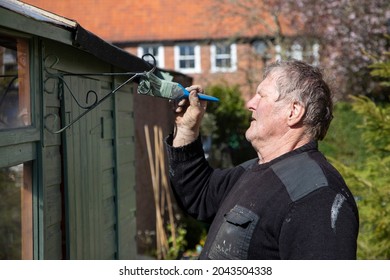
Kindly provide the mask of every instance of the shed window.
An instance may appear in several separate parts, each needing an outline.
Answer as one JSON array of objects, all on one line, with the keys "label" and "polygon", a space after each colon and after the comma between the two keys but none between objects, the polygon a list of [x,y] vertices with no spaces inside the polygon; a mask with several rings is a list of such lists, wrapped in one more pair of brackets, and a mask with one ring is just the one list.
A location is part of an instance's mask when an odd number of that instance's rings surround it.
[{"label": "shed window", "polygon": [[236,71],[237,66],[236,64],[237,60],[236,49],[236,44],[225,44],[219,43],[221,44],[215,44],[211,45],[211,62],[212,72],[231,72]]},{"label": "shed window", "polygon": [[29,63],[28,44],[26,40],[3,37],[0,37],[0,130],[27,126],[31,125],[30,95],[29,80],[30,82],[29,71]]},{"label": "shed window", "polygon": [[8,167],[0,168],[0,237],[0,259],[5,260],[32,259],[32,200],[31,187],[32,183],[31,172],[31,163],[26,163]]},{"label": "shed window", "polygon": [[[138,56],[141,57],[145,54],[151,54],[155,57],[156,61],[158,67],[163,68],[165,67],[164,58],[164,50],[163,46],[159,45],[142,45],[138,47]],[[153,59],[149,57],[145,57],[145,60],[152,64],[154,63]]]},{"label": "shed window", "polygon": [[31,127],[30,77],[29,56],[29,40],[16,38],[0,34],[0,150],[1,154],[0,161],[0,259],[33,259],[33,221],[32,168],[35,157],[34,138],[35,129]]},{"label": "shed window", "polygon": [[183,44],[175,46],[175,69],[184,73],[200,73],[201,69],[200,62],[200,47],[199,45],[189,44]]}]

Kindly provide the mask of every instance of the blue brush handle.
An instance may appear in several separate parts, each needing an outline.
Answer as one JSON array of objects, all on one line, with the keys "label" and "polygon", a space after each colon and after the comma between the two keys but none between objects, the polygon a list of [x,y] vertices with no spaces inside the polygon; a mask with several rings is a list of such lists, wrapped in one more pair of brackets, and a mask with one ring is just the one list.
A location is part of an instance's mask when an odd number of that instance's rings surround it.
[{"label": "blue brush handle", "polygon": [[[219,98],[218,98],[204,94],[198,93],[198,96],[200,100],[210,101],[215,102],[219,102]],[[184,97],[188,98],[190,93],[181,85],[180,84],[178,85],[182,88],[184,95]]]}]

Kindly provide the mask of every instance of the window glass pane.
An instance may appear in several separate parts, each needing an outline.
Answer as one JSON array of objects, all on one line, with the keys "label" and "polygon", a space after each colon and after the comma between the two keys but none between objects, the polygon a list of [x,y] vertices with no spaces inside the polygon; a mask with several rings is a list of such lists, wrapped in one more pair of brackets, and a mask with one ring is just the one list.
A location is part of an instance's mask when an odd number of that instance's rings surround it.
[{"label": "window glass pane", "polygon": [[195,47],[193,46],[180,46],[179,49],[180,54],[179,55],[179,67],[182,69],[186,69],[195,68]]},{"label": "window glass pane", "polygon": [[[159,67],[164,68],[164,60],[163,47],[160,45],[140,45],[138,49],[138,53],[139,57],[141,57],[154,66],[154,62]],[[156,61],[154,61],[152,57],[151,56],[147,56],[143,57],[144,54],[149,54],[153,55]]]},{"label": "window glass pane", "polygon": [[30,94],[30,88],[29,83],[30,79],[29,74],[29,64],[28,43],[26,40],[0,36],[0,129],[6,129],[27,126],[31,125]]},{"label": "window glass pane", "polygon": [[303,49],[301,45],[297,43],[294,43],[291,47],[291,58],[298,60],[303,60]]},{"label": "window glass pane", "polygon": [[225,58],[227,59],[216,59],[216,66],[220,68],[230,68],[231,66],[231,62],[230,58]]},{"label": "window glass pane", "polygon": [[230,46],[217,46],[216,49],[216,53],[219,54],[225,54],[230,55]]},{"label": "window glass pane", "polygon": [[195,66],[195,61],[193,59],[189,60],[188,59],[186,60],[180,60],[180,68],[194,68]]},{"label": "window glass pane", "polygon": [[158,47],[148,46],[150,47],[144,47],[143,49],[143,53],[146,54],[148,53],[153,55],[156,56],[158,55]]},{"label": "window glass pane", "polygon": [[22,246],[21,231],[21,189],[23,185],[23,164],[7,168],[0,168],[0,246],[0,259],[21,259]]},{"label": "window glass pane", "polygon": [[257,40],[255,41],[254,41],[252,46],[253,46],[255,53],[263,57],[266,57],[267,53],[268,46],[267,45],[264,41]]},{"label": "window glass pane", "polygon": [[231,68],[232,66],[231,55],[232,57],[231,50],[231,46],[229,45],[224,45],[220,44],[215,46],[215,66],[219,68]]},{"label": "window glass pane", "polygon": [[194,56],[195,54],[195,47],[193,46],[180,46],[180,55],[183,56]]},{"label": "window glass pane", "polygon": [[32,189],[31,162],[10,167],[0,168],[0,249],[0,260],[32,259],[33,255],[32,234]]}]

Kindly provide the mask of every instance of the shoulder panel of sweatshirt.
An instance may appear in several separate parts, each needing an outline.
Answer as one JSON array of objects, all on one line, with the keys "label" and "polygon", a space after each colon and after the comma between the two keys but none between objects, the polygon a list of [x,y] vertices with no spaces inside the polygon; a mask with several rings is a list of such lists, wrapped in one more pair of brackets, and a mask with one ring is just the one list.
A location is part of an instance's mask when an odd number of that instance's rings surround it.
[{"label": "shoulder panel of sweatshirt", "polygon": [[243,168],[245,170],[251,169],[252,168],[254,164],[258,162],[258,158],[254,158],[240,164],[239,166]]},{"label": "shoulder panel of sweatshirt", "polygon": [[311,158],[307,153],[301,153],[276,163],[270,167],[279,178],[285,186],[288,193],[292,201],[296,201],[308,194],[322,187],[328,186],[328,181],[323,171],[316,161]]}]

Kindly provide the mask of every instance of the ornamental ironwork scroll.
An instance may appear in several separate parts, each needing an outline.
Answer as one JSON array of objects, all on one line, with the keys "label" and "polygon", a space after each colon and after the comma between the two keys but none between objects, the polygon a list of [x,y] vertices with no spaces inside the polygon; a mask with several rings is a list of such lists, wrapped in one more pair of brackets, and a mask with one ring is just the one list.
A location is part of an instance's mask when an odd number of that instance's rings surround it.
[{"label": "ornamental ironwork scroll", "polygon": [[[142,58],[149,66],[150,64],[146,62],[145,57],[150,56],[153,60],[152,68],[148,71],[142,72],[131,72],[109,73],[64,73],[60,72],[56,73],[53,71],[54,67],[60,62],[59,57],[52,55],[47,56],[44,61],[44,68],[46,75],[46,77],[44,81],[45,91],[49,93],[58,93],[58,98],[61,100],[64,94],[70,94],[71,97],[80,108],[86,110],[70,121],[58,130],[53,129],[47,124],[49,119],[52,119],[53,123],[52,128],[56,124],[59,119],[58,114],[50,113],[44,116],[44,123],[45,129],[54,134],[58,134],[61,133],[76,123],[83,117],[110,97],[123,87],[133,81],[138,77],[144,76],[155,71],[157,67],[156,64],[156,60],[152,54],[145,54]],[[124,82],[123,82],[99,99],[98,94],[93,90],[88,90],[86,94],[85,106],[78,100],[65,79],[66,76],[92,77],[103,76],[121,76],[126,78]]]}]

